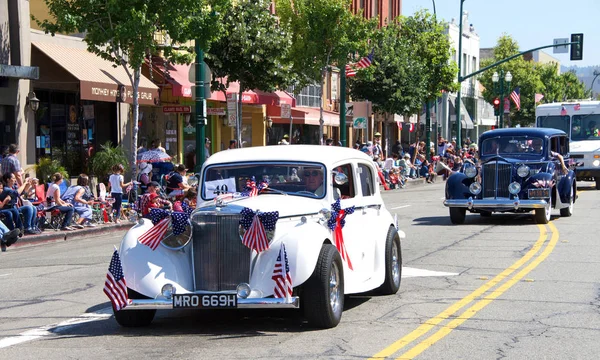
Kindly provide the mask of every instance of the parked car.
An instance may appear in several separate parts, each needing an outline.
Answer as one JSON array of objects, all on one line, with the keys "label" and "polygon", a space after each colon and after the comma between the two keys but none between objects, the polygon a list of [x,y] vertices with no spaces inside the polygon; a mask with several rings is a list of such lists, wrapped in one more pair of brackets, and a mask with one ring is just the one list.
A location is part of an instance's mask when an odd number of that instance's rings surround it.
[{"label": "parked car", "polygon": [[123,238],[119,251],[130,304],[115,313],[116,321],[123,326],[142,326],[152,322],[156,309],[190,308],[200,310],[206,308],[232,309],[237,308],[302,308],[305,318],[314,326],[328,328],[336,326],[341,319],[345,295],[378,289],[381,294],[395,294],[400,287],[402,266],[401,242],[406,235],[398,229],[394,218],[385,207],[379,188],[376,168],[371,158],[360,152],[349,148],[302,145],[256,147],[221,151],[209,157],[202,167],[197,205],[183,231],[180,223],[171,227],[155,250],[139,242],[144,235],[158,227],[149,219],[142,218]]},{"label": "parked car", "polygon": [[560,209],[561,216],[567,217],[572,215],[576,199],[577,185],[574,171],[563,167],[569,164],[569,143],[567,135],[561,130],[538,128],[513,128],[488,131],[481,135],[479,141],[479,160],[476,164],[465,162],[460,171],[453,174],[447,179],[444,205],[449,207],[451,223],[460,224],[465,221],[466,212],[478,213],[482,216],[490,216],[494,212],[526,213],[533,211],[536,223],[545,224],[550,221],[552,209]]}]

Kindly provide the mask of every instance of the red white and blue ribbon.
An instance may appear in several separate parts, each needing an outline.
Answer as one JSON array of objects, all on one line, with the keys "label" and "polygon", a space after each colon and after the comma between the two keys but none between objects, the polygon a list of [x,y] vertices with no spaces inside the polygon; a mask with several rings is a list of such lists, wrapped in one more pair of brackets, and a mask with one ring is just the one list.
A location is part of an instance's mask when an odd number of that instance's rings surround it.
[{"label": "red white and blue ribbon", "polygon": [[242,218],[239,224],[244,228],[245,232],[242,238],[242,243],[249,248],[258,252],[259,253],[269,248],[269,239],[266,232],[274,231],[276,223],[279,217],[279,211],[269,212],[255,212],[249,208],[244,208],[241,212]]},{"label": "red white and blue ribbon", "polygon": [[345,219],[346,215],[352,214],[355,210],[354,206],[342,210],[340,203],[340,199],[337,199],[335,203],[332,204],[332,215],[328,221],[328,227],[333,231],[333,235],[336,247],[338,250],[343,260],[346,261],[350,270],[354,270],[349,256],[346,249],[344,242],[342,230],[345,224]]}]

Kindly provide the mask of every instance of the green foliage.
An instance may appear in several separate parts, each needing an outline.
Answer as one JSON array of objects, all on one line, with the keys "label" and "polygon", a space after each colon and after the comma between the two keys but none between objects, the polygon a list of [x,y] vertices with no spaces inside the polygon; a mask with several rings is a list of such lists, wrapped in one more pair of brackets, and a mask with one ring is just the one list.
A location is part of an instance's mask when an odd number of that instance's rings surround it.
[{"label": "green foliage", "polygon": [[50,177],[55,173],[61,173],[65,179],[68,179],[68,174],[66,170],[61,164],[58,160],[52,160],[47,157],[42,157],[34,167],[36,173],[36,177],[40,180],[40,184],[46,184],[50,182]]},{"label": "green foliage", "polygon": [[[113,63],[115,67],[122,65],[129,77],[133,91],[133,124],[132,143],[137,144],[139,110],[138,90],[141,73],[141,67],[146,57],[156,52],[157,48],[154,38],[156,33],[167,33],[172,42],[166,45],[160,44],[165,56],[172,62],[191,62],[194,57],[190,48],[187,52],[175,51],[175,47],[192,39],[199,41],[201,48],[206,49],[222,32],[220,14],[230,6],[229,0],[150,0],[144,1],[44,0],[48,8],[50,20],[41,21],[32,16],[33,20],[47,33],[85,33],[84,40],[87,44],[89,51]],[[136,160],[137,153],[135,145],[131,157],[132,162]]]},{"label": "green foliage", "polygon": [[[220,40],[213,43],[205,59],[213,74],[213,80],[211,87],[213,91],[224,91],[231,82],[239,81],[240,85],[240,92],[252,89],[271,91],[278,87],[283,88],[289,83],[290,75],[290,66],[286,59],[291,43],[291,36],[283,27],[279,26],[278,20],[269,11],[269,1],[263,0],[240,0],[224,11],[222,25],[224,33]],[[226,79],[226,83],[218,82],[218,78]]]},{"label": "green foliage", "polygon": [[344,66],[352,58],[353,53],[360,57],[365,56],[370,50],[368,42],[376,25],[375,20],[367,20],[360,14],[353,14],[350,8],[351,0],[277,0],[276,4],[282,25],[290,29],[293,37],[289,58],[293,68],[294,80],[297,89],[301,89],[307,85],[321,82],[324,73],[323,69],[330,65]]},{"label": "green foliage", "polygon": [[450,61],[450,44],[443,25],[426,12],[421,11],[410,17],[403,17],[380,29],[374,34],[372,43],[374,47],[373,65],[366,69],[359,71],[354,79],[349,80],[350,91],[353,98],[372,101],[375,112],[409,115],[420,112],[424,101],[436,98],[442,90],[453,91],[457,89],[459,85],[454,81],[457,71],[456,64]]},{"label": "green foliage", "polygon": [[98,177],[99,181],[106,181],[111,173],[112,175],[112,166],[119,164],[123,165],[126,170],[129,165],[126,152],[122,146],[113,146],[112,143],[109,141],[102,145],[101,146],[101,150],[93,155],[90,160],[90,169],[94,175]]}]

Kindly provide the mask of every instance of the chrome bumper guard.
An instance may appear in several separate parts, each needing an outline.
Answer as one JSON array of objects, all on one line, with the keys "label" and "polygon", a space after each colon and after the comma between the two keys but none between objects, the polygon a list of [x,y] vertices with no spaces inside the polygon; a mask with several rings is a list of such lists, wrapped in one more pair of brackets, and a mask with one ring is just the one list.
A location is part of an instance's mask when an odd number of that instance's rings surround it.
[{"label": "chrome bumper guard", "polygon": [[500,208],[509,209],[538,209],[545,208],[548,204],[546,200],[520,200],[517,196],[513,199],[472,199],[471,197],[467,199],[448,199],[443,202],[446,207],[451,207],[466,208],[470,210],[474,208],[479,209],[496,209]]},{"label": "chrome bumper guard", "polygon": [[[237,299],[237,309],[257,309],[280,308],[286,308],[295,309],[299,308],[299,297],[292,297],[288,299],[280,298],[255,298]],[[173,299],[136,299],[130,300],[130,303],[122,310],[130,310],[173,309]],[[202,309],[200,306],[198,309]]]}]

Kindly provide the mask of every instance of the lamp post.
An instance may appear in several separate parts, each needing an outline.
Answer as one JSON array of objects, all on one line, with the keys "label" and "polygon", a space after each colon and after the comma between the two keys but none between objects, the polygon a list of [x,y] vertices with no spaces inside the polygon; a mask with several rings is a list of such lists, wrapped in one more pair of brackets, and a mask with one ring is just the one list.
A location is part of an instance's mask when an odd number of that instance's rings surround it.
[{"label": "lamp post", "polygon": [[[430,99],[426,99],[425,109],[426,115],[425,113],[426,119],[426,140],[425,138],[426,145],[425,150],[426,148],[426,159],[430,161],[431,159],[431,152],[430,148],[431,140],[431,127],[430,104]],[[436,16],[436,9],[435,0],[432,0],[433,6],[434,20],[437,21]]]},{"label": "lamp post", "polygon": [[38,111],[40,103],[40,101],[36,96],[35,92],[31,91],[28,95],[26,99],[26,105],[35,113]]},{"label": "lamp post", "polygon": [[504,97],[504,83],[507,83],[506,89],[510,89],[510,83],[512,80],[512,75],[509,70],[505,76],[504,70],[500,70],[500,75],[496,71],[492,76],[492,80],[494,84],[494,88],[496,89],[499,82],[500,100],[499,126],[500,129],[504,127],[503,121],[504,107],[505,98]]},{"label": "lamp post", "polygon": [[593,73],[594,77],[591,83],[589,91],[593,99],[593,90],[594,84],[596,80],[600,75],[600,71],[598,70],[594,70]]}]

